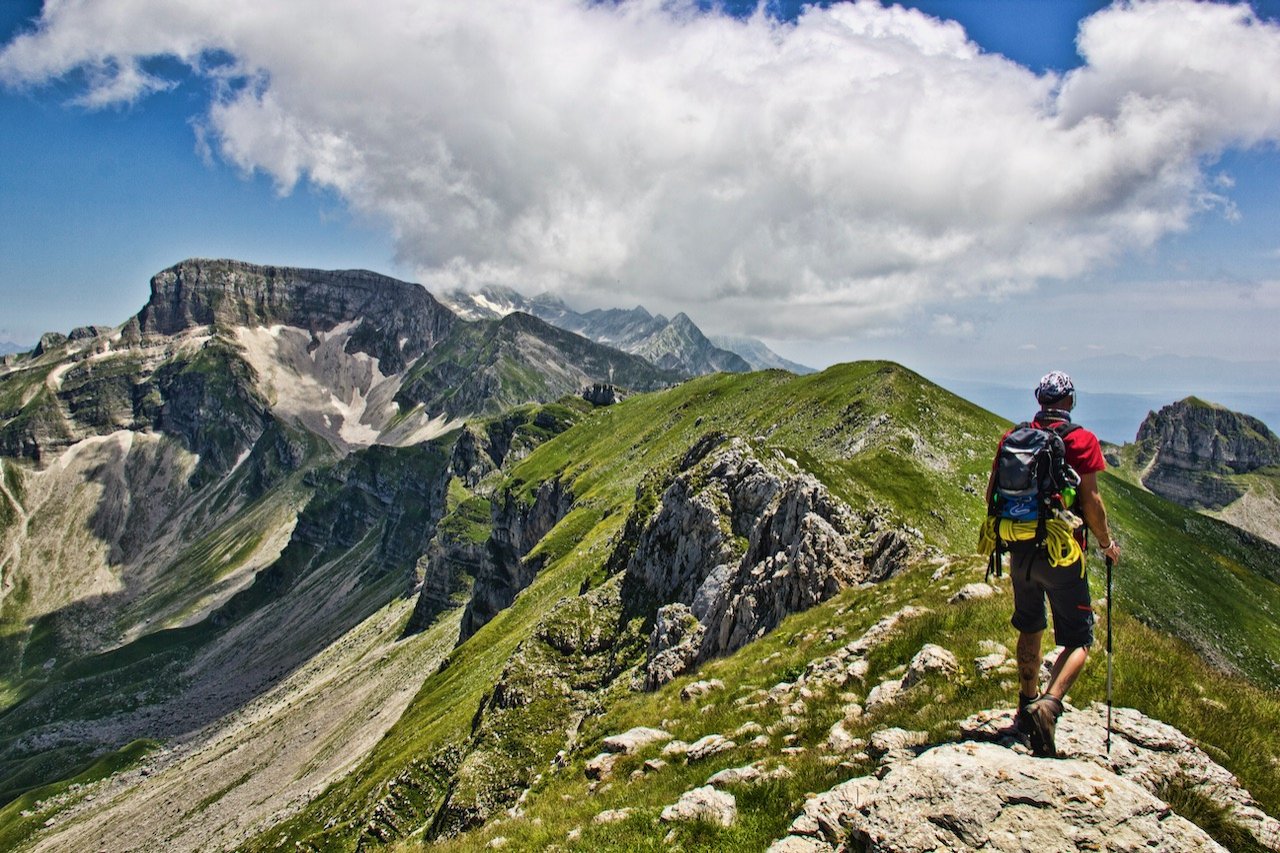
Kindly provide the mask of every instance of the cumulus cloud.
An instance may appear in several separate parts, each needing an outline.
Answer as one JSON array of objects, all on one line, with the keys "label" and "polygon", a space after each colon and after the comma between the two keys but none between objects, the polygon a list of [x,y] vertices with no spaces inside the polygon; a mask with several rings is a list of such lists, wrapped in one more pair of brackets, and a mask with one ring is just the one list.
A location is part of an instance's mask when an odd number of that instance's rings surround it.
[{"label": "cumulus cloud", "polygon": [[1280,140],[1280,27],[1258,20],[1247,7],[1172,0],[1118,4],[1084,21],[1077,44],[1086,64],[1066,75],[1039,74],[976,47],[957,24],[867,1],[807,9],[794,23],[700,11],[687,0],[538,0],[385,0],[374,5],[347,0],[65,0],[48,4],[36,30],[13,40],[0,54],[0,79],[10,85],[37,85],[85,71],[84,104],[130,103],[168,84],[145,70],[153,57],[175,57],[212,83],[201,137],[237,168],[269,174],[286,193],[302,180],[335,190],[356,210],[388,223],[401,255],[430,287],[495,282],[690,309],[760,335],[834,334],[894,323],[930,304],[945,327],[946,306],[962,299],[1026,291],[1045,279],[1068,279],[1184,228],[1206,208],[1232,212],[1226,185],[1209,172],[1220,151]]}]

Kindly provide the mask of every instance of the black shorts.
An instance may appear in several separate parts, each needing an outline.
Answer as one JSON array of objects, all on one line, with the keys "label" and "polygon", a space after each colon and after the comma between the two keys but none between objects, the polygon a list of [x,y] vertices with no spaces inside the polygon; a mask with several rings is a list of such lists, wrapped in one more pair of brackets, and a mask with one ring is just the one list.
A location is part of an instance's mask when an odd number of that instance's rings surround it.
[{"label": "black shorts", "polygon": [[1014,612],[1011,622],[1015,629],[1024,633],[1036,633],[1047,628],[1045,605],[1046,595],[1053,615],[1054,636],[1057,645],[1069,648],[1088,647],[1093,644],[1094,617],[1087,578],[1083,574],[1081,561],[1063,568],[1050,565],[1044,552],[1038,549],[1010,550],[1010,573],[1014,597]]}]

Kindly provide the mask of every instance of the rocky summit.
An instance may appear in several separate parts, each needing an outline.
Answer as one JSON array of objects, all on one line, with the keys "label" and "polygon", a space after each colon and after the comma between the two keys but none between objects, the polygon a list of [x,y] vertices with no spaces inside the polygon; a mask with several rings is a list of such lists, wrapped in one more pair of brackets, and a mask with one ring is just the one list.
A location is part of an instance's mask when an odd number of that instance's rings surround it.
[{"label": "rocky summit", "polygon": [[[78,326],[0,364],[0,849],[21,851],[530,850],[1280,850],[1280,625],[1280,548],[1145,489],[1128,447],[1100,483],[1125,550],[1108,607],[1094,558],[1088,564],[1100,624],[1115,633],[1113,745],[1105,752],[1105,670],[1099,649],[1074,687],[1057,733],[1063,760],[1034,758],[1011,725],[1018,678],[1008,582],[972,553],[994,443],[1008,424],[894,363],[861,361],[814,374],[677,371],[654,363],[698,340],[688,318],[663,321],[648,356],[606,346],[520,310],[462,317],[416,285],[378,276],[191,259],[155,276],[148,305],[118,328]],[[1151,431],[1144,466],[1198,466],[1246,491],[1225,514],[1270,483],[1264,442],[1200,438],[1200,420]],[[623,311],[617,330],[646,326],[641,315]]]},{"label": "rocky summit", "polygon": [[1192,509],[1206,511],[1273,542],[1280,542],[1280,440],[1261,420],[1191,397],[1150,413],[1140,427],[1132,453],[1132,464],[1144,486],[1158,495]]}]

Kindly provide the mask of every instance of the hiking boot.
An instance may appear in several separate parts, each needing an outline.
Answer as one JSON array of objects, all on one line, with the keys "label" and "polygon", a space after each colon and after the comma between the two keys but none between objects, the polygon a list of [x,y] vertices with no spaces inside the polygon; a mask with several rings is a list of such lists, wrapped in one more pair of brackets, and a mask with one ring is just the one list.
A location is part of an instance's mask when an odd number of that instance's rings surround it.
[{"label": "hiking boot", "polygon": [[1033,756],[1056,758],[1057,754],[1055,739],[1057,718],[1064,712],[1062,702],[1052,695],[1044,694],[1026,706],[1024,715],[1031,720],[1030,742]]}]

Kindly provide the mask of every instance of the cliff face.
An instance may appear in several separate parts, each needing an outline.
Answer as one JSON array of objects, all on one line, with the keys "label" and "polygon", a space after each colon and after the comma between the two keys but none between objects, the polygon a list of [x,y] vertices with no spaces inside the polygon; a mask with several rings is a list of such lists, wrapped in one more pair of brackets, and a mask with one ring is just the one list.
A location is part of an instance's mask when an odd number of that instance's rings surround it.
[{"label": "cliff face", "polygon": [[1280,440],[1258,419],[1191,397],[1148,414],[1137,433],[1138,461],[1144,468],[1142,482],[1155,493],[1191,508],[1221,509],[1242,497],[1245,489],[1231,477],[1280,464]]},{"label": "cliff face", "polygon": [[384,374],[400,372],[446,334],[458,319],[421,287],[367,271],[327,271],[254,265],[238,261],[192,259],[163,271],[151,279],[151,298],[137,318],[143,334],[173,335],[196,326],[213,325],[248,327],[283,325],[324,332],[344,323],[358,322],[347,346],[349,352],[364,352],[378,359]]},{"label": "cliff face", "polygon": [[905,564],[910,548],[899,533],[883,529],[884,521],[869,513],[857,514],[810,475],[781,471],[759,459],[746,442],[711,433],[696,444],[680,463],[680,470],[663,490],[651,514],[640,508],[627,523],[635,542],[615,554],[615,565],[625,564],[626,581],[660,603],[646,665],[646,686],[653,690],[699,662],[739,648],[776,627],[787,615],[813,607],[851,585],[887,578]]},{"label": "cliff face", "polygon": [[1150,446],[1162,466],[1219,473],[1245,473],[1264,467],[1280,464],[1280,439],[1262,422],[1256,418],[1192,398],[1187,398],[1148,415],[1140,427],[1137,437],[1138,444]]}]

